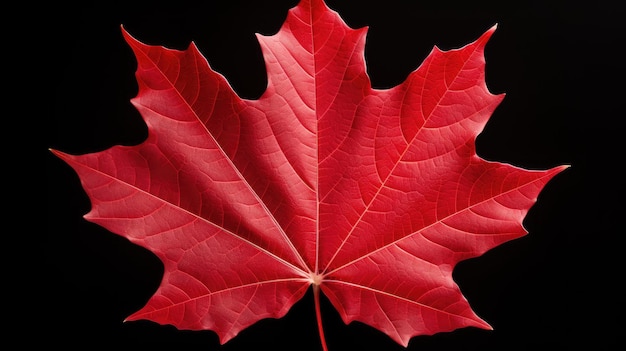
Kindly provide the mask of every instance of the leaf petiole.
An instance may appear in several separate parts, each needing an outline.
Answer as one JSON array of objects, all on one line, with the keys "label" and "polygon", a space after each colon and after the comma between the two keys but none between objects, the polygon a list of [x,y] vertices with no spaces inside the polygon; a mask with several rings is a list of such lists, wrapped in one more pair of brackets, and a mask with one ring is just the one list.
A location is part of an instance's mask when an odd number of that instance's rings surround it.
[{"label": "leaf petiole", "polygon": [[322,347],[323,351],[328,351],[327,347],[324,333],[322,323],[320,304],[320,285],[314,282],[313,286],[314,300],[316,316],[319,334]]}]

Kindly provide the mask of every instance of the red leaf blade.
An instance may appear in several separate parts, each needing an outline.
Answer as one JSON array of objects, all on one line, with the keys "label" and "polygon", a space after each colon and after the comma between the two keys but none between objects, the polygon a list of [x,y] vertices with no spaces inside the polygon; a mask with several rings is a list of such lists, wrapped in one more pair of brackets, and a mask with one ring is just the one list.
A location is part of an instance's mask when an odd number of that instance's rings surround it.
[{"label": "red leaf blade", "polygon": [[52,150],[76,171],[93,206],[85,218],[155,253],[166,268],[160,287],[144,306],[127,320],[146,319],[184,329],[214,329],[223,344],[260,319],[282,317],[312,284],[322,289],[345,322],[360,321],[383,332],[405,347],[413,336],[469,327],[490,328],[489,324],[476,315],[451,277],[455,264],[527,233],[521,223],[547,182],[567,167],[533,171],[482,159],[476,154],[475,140],[504,96],[490,94],[485,82],[484,47],[496,28],[490,28],[474,42],[453,51],[434,50],[403,83],[391,89],[373,90],[366,72],[364,55],[366,29],[351,29],[320,0],[302,0],[288,15],[278,34],[258,37],[268,71],[268,88],[258,100],[240,99],[221,75],[215,72],[193,44],[183,52],[144,44],[123,32],[137,59],[138,95],[131,101],[148,124],[148,138],[137,146],[118,146],[96,153],[75,156]]}]

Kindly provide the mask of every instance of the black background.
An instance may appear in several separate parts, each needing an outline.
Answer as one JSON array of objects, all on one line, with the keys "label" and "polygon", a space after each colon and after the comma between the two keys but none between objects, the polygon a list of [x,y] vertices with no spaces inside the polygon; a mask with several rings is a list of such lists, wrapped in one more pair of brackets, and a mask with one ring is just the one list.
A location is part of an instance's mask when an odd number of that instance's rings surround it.
[{"label": "black background", "polygon": [[[623,15],[598,0],[588,7],[563,2],[469,1],[461,5],[444,1],[326,1],[353,28],[369,26],[365,55],[374,88],[394,87],[421,63],[434,45],[447,50],[472,42],[495,23],[499,25],[486,48],[486,79],[491,92],[508,94],[478,139],[477,148],[480,156],[537,170],[567,163],[573,167],[555,177],[545,188],[523,223],[531,233],[458,265],[454,277],[475,311],[495,328],[491,331],[470,328],[412,339],[407,350],[524,350],[543,345],[563,350],[588,344],[590,349],[599,350],[622,344],[623,298],[621,265],[623,226],[618,225],[624,212],[622,126],[624,116],[623,59]],[[72,153],[96,152],[117,144],[133,145],[142,142],[147,132],[140,116],[128,101],[136,95],[135,58],[121,36],[121,25],[144,43],[184,50],[193,40],[215,70],[225,75],[237,93],[244,98],[259,98],[266,84],[263,60],[254,33],[273,35],[280,27],[288,10],[298,1],[232,1],[195,2],[173,1],[166,5],[109,1],[92,4],[57,5],[43,36],[51,38],[48,62],[54,75],[48,88],[54,96],[53,112],[46,116],[45,147]],[[142,307],[158,286],[163,267],[153,254],[81,218],[91,207],[73,170],[48,152],[45,158],[47,170],[47,228],[39,242],[46,255],[40,270],[47,280],[39,287],[38,313],[47,316],[30,328],[33,337],[21,340],[27,344],[45,334],[48,345],[92,347],[96,346],[166,348],[177,350],[320,350],[311,291],[281,319],[259,321],[222,347],[213,331],[183,331],[145,321],[122,323],[125,317]],[[346,326],[325,298],[321,301],[329,350],[405,350],[385,335],[358,322]]]}]

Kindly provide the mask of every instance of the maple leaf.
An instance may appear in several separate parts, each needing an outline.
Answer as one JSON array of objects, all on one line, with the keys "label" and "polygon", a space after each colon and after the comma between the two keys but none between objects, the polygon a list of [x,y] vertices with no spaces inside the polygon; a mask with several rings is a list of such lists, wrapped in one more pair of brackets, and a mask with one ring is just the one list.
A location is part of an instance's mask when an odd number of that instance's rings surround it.
[{"label": "maple leaf", "polygon": [[132,102],[148,124],[148,139],[136,146],[115,146],[103,151],[78,156],[51,150],[76,171],[93,206],[85,218],[153,252],[165,265],[160,286],[144,307],[126,320],[145,319],[186,329],[215,331],[223,344],[260,319],[283,317],[312,285],[322,345],[326,349],[319,308],[319,291],[326,295],[346,324],[357,320],[381,331],[405,347],[412,336],[433,334],[465,327],[492,328],[475,313],[453,280],[452,270],[459,261],[478,256],[498,245],[527,234],[521,222],[546,183],[567,166],[560,166],[545,170],[528,170],[478,157],[474,141],[504,96],[490,94],[484,79],[484,48],[496,26],[465,47],[444,52],[435,47],[424,62],[399,85],[389,89],[372,89],[365,67],[364,48],[367,28],[351,29],[321,0],[303,0],[290,11],[281,29],[273,36],[258,36],[268,71],[268,88],[258,100],[239,98],[224,77],[212,69],[193,43],[184,51],[143,44],[121,29],[136,57],[139,92]]}]

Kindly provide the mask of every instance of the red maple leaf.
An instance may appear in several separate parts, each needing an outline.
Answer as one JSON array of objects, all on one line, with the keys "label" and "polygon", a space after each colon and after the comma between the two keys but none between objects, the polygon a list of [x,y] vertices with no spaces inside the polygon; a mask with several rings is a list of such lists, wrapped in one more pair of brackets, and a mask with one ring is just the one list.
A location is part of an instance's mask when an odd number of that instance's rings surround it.
[{"label": "red maple leaf", "polygon": [[491,28],[470,45],[444,52],[436,48],[403,83],[390,89],[373,89],[365,69],[364,52],[366,29],[351,29],[320,0],[302,0],[289,14],[277,35],[258,36],[267,66],[268,87],[258,100],[238,98],[224,77],[212,70],[193,43],[184,52],[144,44],[122,31],[137,58],[138,95],[132,100],[150,130],[147,140],[137,146],[117,146],[91,154],[73,155],[51,150],[75,169],[93,206],[85,218],[153,252],[164,264],[164,276],[158,289],[144,307],[127,320],[145,319],[186,329],[215,331],[223,344],[261,318],[280,318],[313,286],[322,346],[326,349],[319,312],[319,291],[324,293],[346,323],[357,320],[378,329],[405,347],[412,336],[449,331],[464,327],[491,328],[475,314],[453,280],[452,271],[458,262],[481,254],[498,245],[526,234],[521,222],[546,183],[566,166],[543,170],[528,170],[502,163],[483,160],[475,152],[475,139],[504,96],[489,93],[484,78],[484,47],[496,27]]}]

